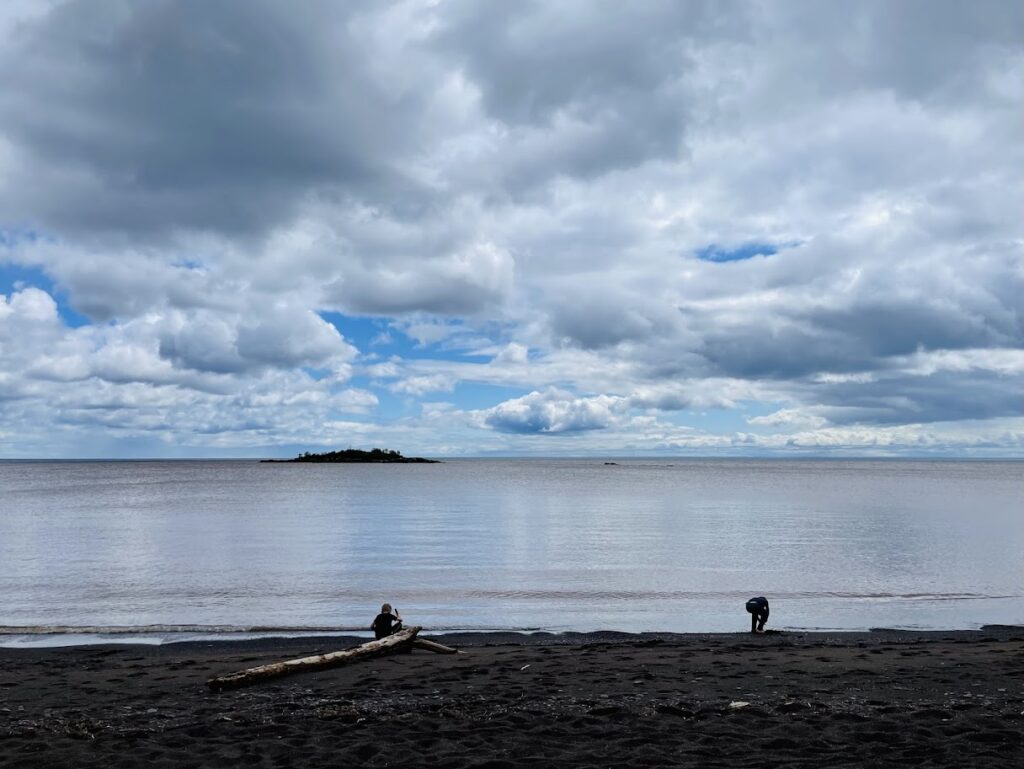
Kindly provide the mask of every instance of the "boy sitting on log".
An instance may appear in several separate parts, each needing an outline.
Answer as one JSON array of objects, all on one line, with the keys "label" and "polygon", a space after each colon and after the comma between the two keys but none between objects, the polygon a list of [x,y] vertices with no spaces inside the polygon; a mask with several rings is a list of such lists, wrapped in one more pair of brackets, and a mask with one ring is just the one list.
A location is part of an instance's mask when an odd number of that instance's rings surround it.
[{"label": "boy sitting on log", "polygon": [[381,608],[381,612],[376,617],[371,624],[370,629],[374,631],[376,639],[380,639],[390,635],[402,629],[402,621],[397,611],[392,609],[390,603],[384,603]]}]

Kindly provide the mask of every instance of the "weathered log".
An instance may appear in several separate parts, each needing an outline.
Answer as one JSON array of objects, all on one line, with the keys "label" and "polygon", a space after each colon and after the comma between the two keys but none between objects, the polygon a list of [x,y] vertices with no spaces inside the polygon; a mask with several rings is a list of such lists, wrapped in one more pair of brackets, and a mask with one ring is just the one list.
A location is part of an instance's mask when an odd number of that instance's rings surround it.
[{"label": "weathered log", "polygon": [[303,672],[340,666],[352,662],[398,651],[411,646],[422,627],[416,626],[398,632],[384,638],[366,643],[350,649],[279,662],[248,669],[224,676],[209,679],[207,685],[215,691],[244,686],[270,679]]},{"label": "weathered log", "polygon": [[422,638],[416,638],[413,642],[414,647],[423,649],[442,654],[461,654],[462,652],[455,648],[447,646]]}]

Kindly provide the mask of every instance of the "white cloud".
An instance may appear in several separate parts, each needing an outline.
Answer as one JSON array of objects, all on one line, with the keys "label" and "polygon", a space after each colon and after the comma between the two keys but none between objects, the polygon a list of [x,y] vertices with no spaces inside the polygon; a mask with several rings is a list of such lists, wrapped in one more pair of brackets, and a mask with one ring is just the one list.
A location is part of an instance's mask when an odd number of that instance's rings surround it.
[{"label": "white cloud", "polygon": [[421,396],[428,393],[450,391],[455,387],[455,381],[452,377],[442,374],[434,374],[422,376],[414,376],[401,380],[389,385],[389,389],[394,392],[415,396]]},{"label": "white cloud", "polygon": [[0,294],[0,317],[8,321],[11,325],[4,328],[9,332],[17,332],[20,327],[53,327],[58,321],[57,306],[51,296],[45,292],[33,287],[26,287],[21,290],[14,292],[9,298]]},{"label": "white cloud", "polygon": [[501,349],[494,357],[492,363],[499,365],[521,365],[528,363],[528,355],[529,351],[527,346],[516,342],[510,342]]},{"label": "white cloud", "polygon": [[770,414],[761,416],[748,418],[747,422],[751,425],[776,427],[785,426],[793,426],[801,428],[817,428],[825,426],[828,422],[824,418],[800,409],[781,409]]},{"label": "white cloud", "polygon": [[535,434],[565,434],[606,428],[616,422],[623,410],[623,399],[604,395],[580,398],[563,391],[553,389],[542,392],[533,392],[524,396],[506,401],[492,408],[476,413],[475,418],[484,426],[501,432]]}]

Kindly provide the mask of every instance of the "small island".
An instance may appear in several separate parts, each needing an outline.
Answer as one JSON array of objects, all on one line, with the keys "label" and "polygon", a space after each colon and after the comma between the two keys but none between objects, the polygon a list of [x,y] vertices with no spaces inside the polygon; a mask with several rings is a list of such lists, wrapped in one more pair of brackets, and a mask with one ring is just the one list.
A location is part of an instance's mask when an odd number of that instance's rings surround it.
[{"label": "small island", "polygon": [[267,463],[280,462],[326,463],[436,463],[440,461],[416,457],[406,457],[397,451],[375,448],[369,451],[350,449],[315,454],[306,452],[292,459],[278,460],[274,459],[260,460]]}]

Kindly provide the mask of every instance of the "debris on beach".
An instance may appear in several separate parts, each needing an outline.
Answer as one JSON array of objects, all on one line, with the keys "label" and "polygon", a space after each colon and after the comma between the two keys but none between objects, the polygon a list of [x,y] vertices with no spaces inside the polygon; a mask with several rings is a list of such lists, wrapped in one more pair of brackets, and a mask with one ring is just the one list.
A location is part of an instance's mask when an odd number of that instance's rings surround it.
[{"label": "debris on beach", "polygon": [[380,639],[368,642],[350,649],[263,665],[207,680],[207,685],[214,691],[240,687],[267,680],[312,670],[331,668],[391,653],[407,650],[416,647],[443,654],[458,654],[459,650],[417,637],[422,627],[416,626],[398,632]]}]

